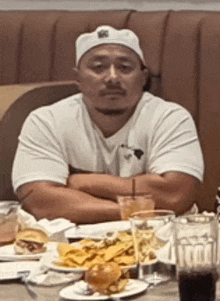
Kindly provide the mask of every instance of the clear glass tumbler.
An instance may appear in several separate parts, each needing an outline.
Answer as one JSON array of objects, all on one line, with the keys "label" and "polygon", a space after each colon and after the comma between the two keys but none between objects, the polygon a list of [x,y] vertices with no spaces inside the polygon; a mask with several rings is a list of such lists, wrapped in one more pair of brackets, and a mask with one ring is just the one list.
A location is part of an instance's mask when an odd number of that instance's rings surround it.
[{"label": "clear glass tumbler", "polygon": [[152,197],[151,195],[145,194],[139,194],[135,195],[130,195],[118,196],[117,199],[120,209],[121,219],[124,220],[129,220],[130,217],[136,212],[138,212],[144,210],[153,210],[155,207],[155,202]]},{"label": "clear glass tumbler", "polygon": [[181,216],[175,219],[174,224],[175,245],[176,257],[176,268],[178,281],[180,301],[187,301],[198,300],[201,301],[214,301],[216,293],[216,282],[218,278],[217,266],[218,264],[218,226],[217,217],[214,215],[209,215],[198,214],[194,215]]},{"label": "clear glass tumbler", "polygon": [[142,211],[134,213],[130,219],[135,252],[136,256],[136,261],[139,271],[139,278],[146,281],[151,284],[156,285],[162,282],[169,280],[170,276],[160,273],[153,267],[157,262],[157,251],[164,246],[169,242],[172,231],[173,224],[172,223],[175,217],[175,213],[170,210],[149,210],[147,211]]},{"label": "clear glass tumbler", "polygon": [[7,200],[9,201],[0,201],[0,246],[11,243],[15,240],[16,234],[18,230],[19,225],[18,224],[18,210],[20,206],[20,202],[13,201]]}]

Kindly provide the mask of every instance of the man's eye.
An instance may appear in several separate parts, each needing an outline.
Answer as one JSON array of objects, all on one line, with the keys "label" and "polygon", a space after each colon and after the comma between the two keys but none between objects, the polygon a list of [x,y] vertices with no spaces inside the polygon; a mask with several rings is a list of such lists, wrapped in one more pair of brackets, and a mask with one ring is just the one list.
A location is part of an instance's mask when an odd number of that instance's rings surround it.
[{"label": "man's eye", "polygon": [[99,73],[97,72],[102,72],[104,69],[104,65],[102,64],[98,64],[91,66],[91,69],[96,72]]},{"label": "man's eye", "polygon": [[120,68],[122,72],[128,73],[132,71],[132,67],[129,65],[121,65]]}]

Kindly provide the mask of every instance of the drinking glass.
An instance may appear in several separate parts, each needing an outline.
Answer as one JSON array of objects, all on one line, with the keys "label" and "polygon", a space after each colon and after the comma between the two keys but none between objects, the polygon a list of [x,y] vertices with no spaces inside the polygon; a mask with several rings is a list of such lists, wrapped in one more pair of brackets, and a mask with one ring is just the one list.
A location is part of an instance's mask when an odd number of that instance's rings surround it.
[{"label": "drinking glass", "polygon": [[155,285],[165,281],[169,280],[169,276],[158,272],[156,267],[157,259],[157,255],[156,257],[157,250],[165,246],[165,244],[169,242],[172,229],[173,226],[172,221],[175,217],[175,213],[170,210],[149,210],[147,211],[142,211],[134,213],[130,219],[136,259],[136,263],[138,268],[139,278],[146,281],[151,284]]},{"label": "drinking glass", "polygon": [[155,203],[151,195],[145,194],[137,194],[135,195],[130,195],[118,196],[117,199],[120,209],[121,219],[124,220],[129,220],[130,217],[136,212],[138,212],[144,210],[153,210],[155,207]]},{"label": "drinking glass", "polygon": [[19,202],[13,201],[0,201],[0,246],[3,245],[11,243],[15,240],[16,234],[18,230],[18,210],[20,205]]},{"label": "drinking glass", "polygon": [[197,214],[193,215],[181,216],[175,219],[174,224],[175,251],[176,253],[176,267],[180,300],[183,301],[191,301],[195,300],[204,301],[214,301],[216,292],[216,282],[218,278],[217,267],[218,262],[217,258],[218,250],[218,227],[217,218],[214,214],[212,215]]}]

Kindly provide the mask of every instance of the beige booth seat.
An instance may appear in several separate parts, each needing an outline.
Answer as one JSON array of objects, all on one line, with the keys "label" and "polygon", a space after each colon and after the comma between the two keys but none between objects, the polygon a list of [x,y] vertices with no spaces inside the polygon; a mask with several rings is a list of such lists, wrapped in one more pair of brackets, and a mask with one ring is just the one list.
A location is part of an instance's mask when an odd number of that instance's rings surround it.
[{"label": "beige booth seat", "polygon": [[61,99],[69,96],[78,92],[78,88],[73,81],[67,81],[63,82],[54,82],[39,84],[8,85],[4,86],[0,86],[0,109],[1,107],[0,131],[0,200],[4,200],[17,199],[13,192],[11,182],[11,175],[12,165],[18,141],[18,137],[23,123],[28,114],[33,110],[41,106],[51,104]]}]

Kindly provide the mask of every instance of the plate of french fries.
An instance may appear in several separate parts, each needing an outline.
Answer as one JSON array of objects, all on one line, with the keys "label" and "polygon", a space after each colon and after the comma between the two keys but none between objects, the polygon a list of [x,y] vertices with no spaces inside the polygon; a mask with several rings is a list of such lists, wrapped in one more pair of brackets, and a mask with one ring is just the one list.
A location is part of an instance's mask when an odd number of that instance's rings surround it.
[{"label": "plate of french fries", "polygon": [[[120,231],[118,232],[110,233],[100,240],[96,240],[89,238],[83,239],[76,243],[69,244],[63,243],[58,244],[57,251],[55,255],[50,258],[50,263],[48,264],[50,268],[55,270],[68,272],[72,271],[77,272],[81,272],[85,271],[90,268],[93,264],[98,263],[103,263],[112,261],[117,263],[121,268],[131,268],[136,266],[136,260],[131,231]],[[157,262],[157,257],[155,252],[150,246],[148,250],[146,247],[145,256],[145,261],[146,265],[151,264]]]}]

